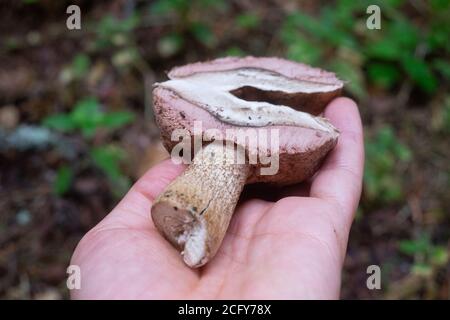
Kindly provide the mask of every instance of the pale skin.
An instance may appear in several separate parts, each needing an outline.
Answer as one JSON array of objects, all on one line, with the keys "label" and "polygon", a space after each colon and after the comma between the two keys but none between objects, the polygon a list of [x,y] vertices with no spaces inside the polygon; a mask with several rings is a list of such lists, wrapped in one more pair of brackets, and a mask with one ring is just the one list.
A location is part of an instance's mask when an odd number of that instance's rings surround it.
[{"label": "pale skin", "polygon": [[83,237],[73,255],[71,263],[81,267],[81,290],[71,290],[71,297],[80,299],[339,299],[342,269],[351,224],[360,198],[364,160],[363,137],[361,122],[356,104],[348,98],[337,98],[328,105],[324,115],[341,131],[338,143],[316,175],[307,183],[281,190],[279,200],[274,202],[255,198],[248,199],[239,203],[221,248],[213,260],[200,269],[191,269],[185,265],[179,253],[157,231],[150,217],[151,204],[165,186],[184,170],[183,166],[174,164],[167,160],[149,170],[131,189],[113,211]]}]

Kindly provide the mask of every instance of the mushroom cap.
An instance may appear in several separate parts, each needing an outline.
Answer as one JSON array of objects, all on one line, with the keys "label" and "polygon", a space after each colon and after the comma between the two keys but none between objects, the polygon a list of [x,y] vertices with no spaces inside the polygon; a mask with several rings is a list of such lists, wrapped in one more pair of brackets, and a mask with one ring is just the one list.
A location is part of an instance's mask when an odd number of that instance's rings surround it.
[{"label": "mushroom cap", "polygon": [[[211,61],[190,64],[172,69],[168,74],[170,79],[182,79],[196,74],[237,70],[253,68],[261,70],[265,70],[282,77],[303,83],[311,83],[316,89],[285,92],[281,90],[265,90],[252,86],[239,87],[230,92],[235,96],[246,101],[264,101],[273,105],[286,106],[296,110],[308,113],[313,116],[320,114],[331,100],[340,94],[343,84],[333,73],[325,71],[302,64],[278,58],[266,58],[247,57],[243,58],[222,58]],[[336,145],[339,134],[330,124],[331,130],[319,130],[307,126],[285,125],[276,123],[265,127],[267,136],[267,146],[244,144],[248,157],[272,156],[276,152],[279,157],[279,169],[275,175],[264,175],[260,169],[269,165],[260,163],[252,164],[252,169],[246,183],[264,182],[280,185],[287,185],[300,182],[312,176],[320,165],[322,160],[329,151]],[[153,93],[153,103],[156,122],[160,129],[163,143],[166,149],[170,152],[180,141],[172,141],[172,133],[177,129],[185,129],[194,139],[194,122],[200,121],[205,145],[218,136],[210,133],[210,129],[214,129],[235,143],[242,145],[242,141],[236,137],[247,129],[258,131],[263,128],[238,125],[220,120],[217,116],[199,105],[188,100],[170,88],[156,84]],[[271,134],[278,134],[279,140],[279,147],[276,151],[270,149]],[[320,118],[321,122],[327,124],[326,119]]]}]

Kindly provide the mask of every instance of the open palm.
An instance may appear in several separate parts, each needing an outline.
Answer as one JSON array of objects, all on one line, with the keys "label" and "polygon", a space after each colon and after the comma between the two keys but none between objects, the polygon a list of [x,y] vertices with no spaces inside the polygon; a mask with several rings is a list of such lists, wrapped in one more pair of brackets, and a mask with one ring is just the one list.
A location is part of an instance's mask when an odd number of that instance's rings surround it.
[{"label": "open palm", "polygon": [[326,108],[325,115],[341,132],[338,144],[314,178],[309,183],[280,190],[281,200],[269,201],[256,198],[240,201],[222,246],[214,259],[201,269],[191,269],[184,264],[179,253],[159,234],[150,218],[150,209],[154,198],[185,168],[173,164],[168,160],[154,167],[141,178],[112,212],[81,240],[72,258],[72,264],[79,265],[81,270],[81,289],[70,292],[73,298],[92,299],[267,299],[339,298],[340,276],[346,249],[349,231],[360,196],[364,153],[361,123],[357,108],[353,101],[346,98],[337,98]]}]

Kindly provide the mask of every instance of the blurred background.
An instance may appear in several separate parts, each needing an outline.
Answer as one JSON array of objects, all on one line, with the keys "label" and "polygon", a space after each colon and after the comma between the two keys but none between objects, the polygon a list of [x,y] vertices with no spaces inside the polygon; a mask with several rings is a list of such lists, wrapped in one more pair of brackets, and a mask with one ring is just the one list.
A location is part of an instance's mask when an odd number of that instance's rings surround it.
[{"label": "blurred background", "polygon": [[[0,298],[41,299],[67,299],[66,270],[73,250],[82,236],[109,212],[134,181],[150,167],[167,155],[161,146],[153,119],[151,90],[153,82],[165,79],[165,71],[176,65],[224,56],[279,56],[331,70],[347,81],[345,94],[358,101],[365,126],[366,165],[363,195],[351,233],[343,277],[342,299],[369,298],[390,299],[401,298],[448,299],[450,295],[450,268],[449,264],[450,208],[450,146],[448,138],[450,131],[450,9],[448,0],[328,1],[247,0],[162,0],[150,1],[128,0],[91,1],[1,0],[0,5]],[[373,264],[380,265],[382,272],[381,290],[368,290],[366,268]],[[72,3],[81,7],[81,30],[68,30],[66,9]],[[368,30],[366,9],[372,3],[381,7],[381,30]]]}]

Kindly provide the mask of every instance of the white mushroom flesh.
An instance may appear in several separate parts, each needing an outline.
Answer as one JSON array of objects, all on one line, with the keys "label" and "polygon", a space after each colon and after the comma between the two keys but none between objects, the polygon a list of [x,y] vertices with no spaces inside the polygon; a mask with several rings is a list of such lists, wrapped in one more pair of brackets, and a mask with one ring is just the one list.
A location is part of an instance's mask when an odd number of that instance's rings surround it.
[{"label": "white mushroom flesh", "polygon": [[271,125],[291,125],[329,132],[336,130],[326,119],[308,114],[284,105],[276,105],[262,101],[248,101],[237,97],[230,92],[234,90],[248,86],[267,91],[279,91],[291,94],[298,93],[330,92],[340,88],[341,84],[322,83],[288,78],[275,72],[253,68],[242,68],[232,70],[212,72],[201,72],[178,78],[174,78],[155,85],[171,90],[184,99],[206,110],[225,123],[241,126],[261,127]]}]

